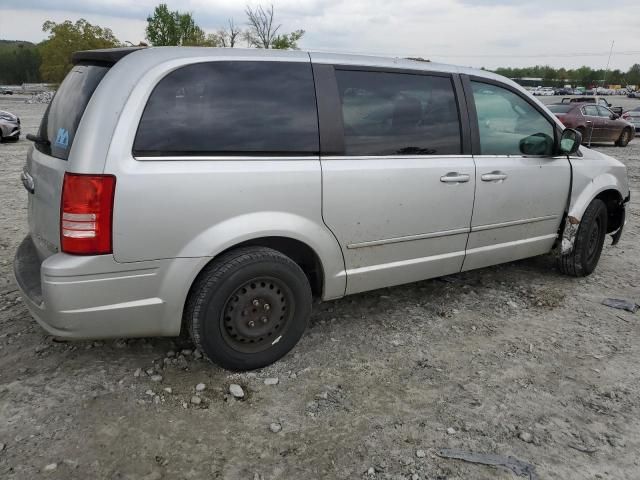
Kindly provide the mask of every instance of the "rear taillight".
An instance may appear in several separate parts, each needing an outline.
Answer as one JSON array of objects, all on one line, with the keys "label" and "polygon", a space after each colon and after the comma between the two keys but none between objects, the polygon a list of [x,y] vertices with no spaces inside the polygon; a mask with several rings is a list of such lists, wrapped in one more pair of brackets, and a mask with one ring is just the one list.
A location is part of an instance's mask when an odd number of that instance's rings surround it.
[{"label": "rear taillight", "polygon": [[83,255],[92,255],[112,253],[112,212],[116,178],[111,175],[92,175],[65,173],[62,192],[60,224],[61,240],[61,249],[64,253]]}]

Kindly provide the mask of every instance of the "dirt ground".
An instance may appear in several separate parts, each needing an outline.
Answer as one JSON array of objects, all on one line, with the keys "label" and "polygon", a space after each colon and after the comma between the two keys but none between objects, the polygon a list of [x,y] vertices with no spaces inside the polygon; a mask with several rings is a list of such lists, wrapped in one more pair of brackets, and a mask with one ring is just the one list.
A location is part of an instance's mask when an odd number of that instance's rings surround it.
[{"label": "dirt ground", "polygon": [[[172,339],[145,339],[66,343],[53,341],[32,319],[20,300],[12,273],[13,254],[26,232],[26,193],[18,179],[29,144],[24,135],[35,131],[46,106],[25,104],[20,96],[0,99],[0,108],[17,113],[23,120],[23,140],[0,145],[0,478],[7,479],[307,479],[323,478],[458,479],[508,479],[516,476],[506,470],[438,457],[439,449],[451,448],[513,456],[534,465],[539,479],[631,479],[640,477],[640,313],[633,314],[601,305],[605,296],[640,301],[640,138],[624,149],[606,145],[595,147],[627,163],[632,191],[626,230],[618,247],[606,247],[596,272],[585,280],[560,276],[551,257],[540,257],[434,280],[366,293],[315,306],[311,326],[299,345],[286,358],[263,370],[241,374],[227,372],[203,360]],[[227,392],[231,383],[242,385],[246,399],[237,400]],[[191,403],[198,383],[206,384],[198,404]],[[614,104],[640,105],[640,100],[616,98]],[[278,385],[266,385],[263,379],[278,377]],[[271,423],[280,424],[281,431],[273,433]]]}]

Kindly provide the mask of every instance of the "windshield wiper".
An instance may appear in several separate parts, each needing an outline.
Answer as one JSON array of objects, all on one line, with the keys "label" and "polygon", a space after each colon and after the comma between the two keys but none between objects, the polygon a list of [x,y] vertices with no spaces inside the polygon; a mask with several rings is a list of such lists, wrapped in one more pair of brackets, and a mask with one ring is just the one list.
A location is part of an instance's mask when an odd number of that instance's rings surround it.
[{"label": "windshield wiper", "polygon": [[32,141],[37,144],[41,145],[50,146],[50,141],[45,138],[35,135],[31,134],[27,134],[26,137],[28,140]]}]

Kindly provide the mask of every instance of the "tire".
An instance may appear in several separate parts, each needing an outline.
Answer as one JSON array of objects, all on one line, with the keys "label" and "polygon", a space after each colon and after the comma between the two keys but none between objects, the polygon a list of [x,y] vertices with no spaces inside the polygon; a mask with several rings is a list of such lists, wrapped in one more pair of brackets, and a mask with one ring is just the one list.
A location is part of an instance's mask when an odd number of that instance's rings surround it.
[{"label": "tire", "polygon": [[275,250],[262,247],[243,247],[224,254],[206,267],[196,280],[190,292],[185,309],[184,319],[195,345],[214,363],[231,370],[250,370],[263,367],[280,359],[296,345],[307,327],[311,313],[312,297],[309,281],[301,268],[287,256]]},{"label": "tire", "polygon": [[558,265],[561,272],[567,275],[578,277],[587,276],[593,272],[598,263],[603,247],[607,229],[607,223],[608,215],[606,205],[599,199],[594,199],[587,208],[580,223],[572,252],[568,254],[560,255],[558,259]]},{"label": "tire", "polygon": [[632,133],[630,129],[626,128],[624,128],[619,138],[615,143],[616,146],[622,147],[626,147],[630,141],[632,136],[631,133]]}]

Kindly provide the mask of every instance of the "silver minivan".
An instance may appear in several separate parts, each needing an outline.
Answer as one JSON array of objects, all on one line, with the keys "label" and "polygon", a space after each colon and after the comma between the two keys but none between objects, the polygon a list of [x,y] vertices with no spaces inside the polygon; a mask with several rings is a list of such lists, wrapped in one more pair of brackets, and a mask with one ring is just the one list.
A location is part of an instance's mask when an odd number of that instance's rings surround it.
[{"label": "silver minivan", "polygon": [[309,322],[313,297],[329,300],[360,292],[465,271],[551,252],[558,257],[559,271],[576,277],[590,274],[596,266],[607,233],[619,240],[630,195],[625,166],[611,157],[580,146],[580,133],[564,128],[546,108],[517,84],[490,72],[403,59],[288,51],[165,47],[87,51],[74,54],[74,65],[46,111],[21,177],[28,194],[29,233],[17,251],[14,269],[25,303],[38,322],[53,336],[80,338],[177,335],[188,330],[196,346],[213,362],[231,369],[254,369],[278,360],[297,343]]}]

